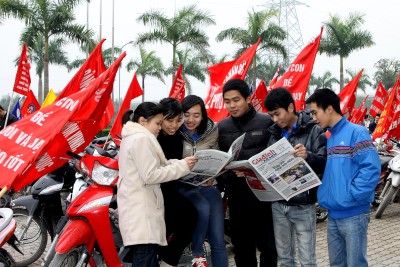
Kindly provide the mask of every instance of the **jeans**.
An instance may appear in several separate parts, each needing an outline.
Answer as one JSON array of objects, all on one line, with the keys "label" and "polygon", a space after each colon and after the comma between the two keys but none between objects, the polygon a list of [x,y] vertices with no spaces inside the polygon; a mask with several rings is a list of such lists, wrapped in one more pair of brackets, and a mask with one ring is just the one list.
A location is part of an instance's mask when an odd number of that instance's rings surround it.
[{"label": "jeans", "polygon": [[278,257],[282,267],[295,267],[296,244],[295,237],[297,237],[300,264],[304,267],[309,266],[316,266],[316,215],[315,204],[301,205],[286,205],[285,203],[275,202],[272,205],[272,212],[273,216],[275,240]]},{"label": "jeans", "polygon": [[140,244],[138,245],[133,245],[131,246],[132,258],[132,267],[159,267],[159,264],[157,258],[157,251],[158,245],[154,244]]},{"label": "jeans", "polygon": [[368,267],[367,254],[367,231],[370,220],[370,214],[366,213],[362,214],[347,218],[335,219],[328,217],[328,224],[327,235],[330,266],[337,267]]},{"label": "jeans", "polygon": [[222,198],[220,192],[213,186],[202,187],[204,186],[199,186],[192,189],[182,188],[178,188],[179,192],[192,202],[197,211],[198,219],[192,237],[192,256],[204,256],[203,244],[206,237],[207,237],[210,244],[212,262],[213,266],[222,267],[228,267],[228,259],[224,237],[224,218]]}]

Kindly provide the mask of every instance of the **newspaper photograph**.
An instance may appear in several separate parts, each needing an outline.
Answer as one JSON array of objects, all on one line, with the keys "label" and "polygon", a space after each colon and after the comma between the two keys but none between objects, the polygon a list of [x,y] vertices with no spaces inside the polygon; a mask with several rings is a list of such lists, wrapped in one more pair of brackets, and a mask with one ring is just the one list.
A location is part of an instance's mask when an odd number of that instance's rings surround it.
[{"label": "newspaper photograph", "polygon": [[248,161],[257,173],[281,195],[285,200],[289,200],[291,197],[308,190],[321,184],[321,182],[315,173],[303,158],[294,156],[290,153],[295,149],[293,147],[286,138],[281,138],[279,141],[258,154],[252,157]]},{"label": "newspaper photograph", "polygon": [[181,178],[180,181],[186,183],[196,186],[198,186],[208,181],[209,180],[218,176],[225,172],[225,167],[231,162],[237,159],[240,153],[245,134],[243,134],[234,141],[231,146],[228,152],[224,152],[219,150],[211,149],[200,150],[195,152],[194,156],[198,157],[198,160],[193,168],[189,174]]}]

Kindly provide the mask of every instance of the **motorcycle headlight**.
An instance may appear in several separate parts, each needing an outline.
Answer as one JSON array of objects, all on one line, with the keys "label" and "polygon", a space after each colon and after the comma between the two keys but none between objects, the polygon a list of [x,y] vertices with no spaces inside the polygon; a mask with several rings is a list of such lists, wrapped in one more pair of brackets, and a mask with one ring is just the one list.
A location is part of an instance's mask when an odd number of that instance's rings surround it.
[{"label": "motorcycle headlight", "polygon": [[119,173],[118,169],[112,169],[107,167],[103,165],[99,162],[95,160],[93,167],[92,173],[92,177],[91,178],[97,183],[101,185],[109,185],[118,177]]}]

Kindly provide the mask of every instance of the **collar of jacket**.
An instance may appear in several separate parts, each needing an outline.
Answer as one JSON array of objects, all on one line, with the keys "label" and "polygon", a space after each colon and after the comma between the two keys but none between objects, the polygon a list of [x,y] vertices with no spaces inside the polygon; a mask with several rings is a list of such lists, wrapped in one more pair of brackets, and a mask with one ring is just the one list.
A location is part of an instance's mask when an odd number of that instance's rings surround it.
[{"label": "collar of jacket", "polygon": [[[297,126],[291,134],[296,134],[300,133],[304,131],[308,128],[314,126],[316,123],[311,117],[308,111],[299,111],[297,115],[298,117],[297,122]],[[282,134],[282,129],[275,123],[267,130],[274,136],[279,136],[279,138]]]},{"label": "collar of jacket", "polygon": [[332,128],[328,128],[328,130],[332,133],[330,134],[334,134],[336,133],[342,128],[349,123],[347,119],[343,116]]},{"label": "collar of jacket", "polygon": [[182,126],[179,130],[180,134],[182,135],[183,139],[193,145],[195,144],[195,142],[197,143],[205,139],[210,133],[214,131],[217,126],[216,125],[210,118],[208,118],[207,125],[205,132],[199,136],[199,137],[196,142],[193,140],[191,134],[182,129]]},{"label": "collar of jacket", "polygon": [[249,104],[249,111],[240,117],[231,117],[234,123],[241,125],[245,125],[246,124],[255,116],[257,112],[251,104]]}]

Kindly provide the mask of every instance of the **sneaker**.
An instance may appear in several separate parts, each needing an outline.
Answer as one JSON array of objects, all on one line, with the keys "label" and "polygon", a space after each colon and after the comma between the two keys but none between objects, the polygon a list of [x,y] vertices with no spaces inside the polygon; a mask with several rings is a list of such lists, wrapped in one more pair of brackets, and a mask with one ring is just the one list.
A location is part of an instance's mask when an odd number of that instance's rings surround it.
[{"label": "sneaker", "polygon": [[208,265],[205,258],[201,256],[197,256],[193,258],[192,263],[192,267],[208,267]]}]

